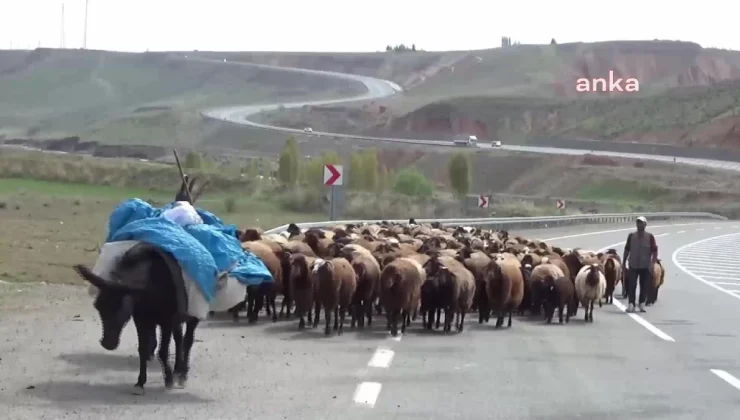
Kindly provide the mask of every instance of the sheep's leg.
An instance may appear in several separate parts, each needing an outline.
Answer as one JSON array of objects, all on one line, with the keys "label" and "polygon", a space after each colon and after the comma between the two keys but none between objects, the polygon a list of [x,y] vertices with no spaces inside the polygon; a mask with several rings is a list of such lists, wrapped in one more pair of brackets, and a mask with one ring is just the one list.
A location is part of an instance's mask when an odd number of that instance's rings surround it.
[{"label": "sheep's leg", "polygon": [[404,318],[404,322],[406,327],[410,326],[411,322],[411,313],[410,311],[406,311],[406,314]]},{"label": "sheep's leg", "polygon": [[339,305],[336,305],[334,309],[334,322],[333,329],[334,331],[338,331],[340,325],[339,322]]},{"label": "sheep's leg", "polygon": [[359,324],[359,319],[361,315],[361,308],[360,303],[356,302],[352,302],[350,306],[350,310],[351,318],[350,328],[355,328],[356,325]]},{"label": "sheep's leg", "polygon": [[511,328],[512,326],[512,321],[513,309],[510,309],[508,312],[508,317],[507,328]]},{"label": "sheep's leg", "polygon": [[598,301],[599,307],[602,308],[602,298],[599,298]]},{"label": "sheep's leg", "polygon": [[401,334],[405,334],[407,326],[407,319],[410,319],[409,312],[410,311],[404,310],[401,313],[401,319],[402,323],[401,328]]},{"label": "sheep's leg", "polygon": [[394,309],[393,311],[386,310],[387,318],[388,316],[389,329],[391,333],[394,337],[398,335],[398,321],[399,311]]},{"label": "sheep's leg", "polygon": [[504,315],[502,311],[498,310],[495,312],[497,320],[496,321],[495,328],[499,328],[502,327],[504,318]]},{"label": "sheep's leg", "polygon": [[[299,320],[299,324],[298,328],[300,329],[304,329],[306,325],[306,323],[303,315],[300,315]],[[309,311],[309,315],[310,317],[310,313]],[[310,323],[310,320],[309,321]]]},{"label": "sheep's leg", "polygon": [[269,295],[270,303],[272,307],[272,320],[273,322],[277,322],[278,318],[278,314],[276,308],[276,304],[277,292],[273,290]]},{"label": "sheep's leg", "polygon": [[464,320],[466,313],[467,312],[463,310],[462,312],[461,310],[461,316],[460,323],[458,328],[458,332],[463,332],[464,328]]},{"label": "sheep's leg", "polygon": [[319,302],[317,300],[314,305],[314,311],[313,328],[317,328],[318,325],[320,321],[320,313],[321,307]]},{"label": "sheep's leg", "polygon": [[589,303],[589,307],[587,309],[588,316],[588,320],[589,322],[593,322],[593,314],[594,306],[594,302],[593,300]]},{"label": "sheep's leg", "polygon": [[367,327],[371,327],[372,324],[373,314],[372,300],[367,300],[364,305],[365,306],[364,311],[367,318]]},{"label": "sheep's leg", "polygon": [[436,313],[436,322],[435,329],[439,329],[440,328],[441,314],[442,308],[437,308]]},{"label": "sheep's leg", "polygon": [[332,331],[330,321],[331,323],[331,312],[332,312],[331,308],[328,307],[330,306],[324,306],[325,320],[325,330],[324,332],[326,336],[330,335]]},{"label": "sheep's leg", "polygon": [[445,308],[445,313],[444,326],[443,331],[446,333],[451,331],[451,327],[453,315],[452,310],[450,307],[446,307],[448,308]]},{"label": "sheep's leg", "polygon": [[342,336],[343,332],[343,327],[345,320],[346,316],[347,308],[345,305],[341,305],[340,307],[339,305],[339,326],[337,334]]},{"label": "sheep's leg", "polygon": [[562,324],[564,319],[563,316],[564,309],[564,305],[562,303],[559,305],[558,312],[559,320],[559,324]]}]

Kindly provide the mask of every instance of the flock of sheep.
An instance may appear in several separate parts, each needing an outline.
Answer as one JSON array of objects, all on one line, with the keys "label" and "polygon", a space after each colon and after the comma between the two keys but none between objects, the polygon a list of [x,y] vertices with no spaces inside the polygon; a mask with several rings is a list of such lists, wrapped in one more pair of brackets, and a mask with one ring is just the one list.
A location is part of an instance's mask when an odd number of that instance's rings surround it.
[{"label": "flock of sheep", "polygon": [[[577,314],[579,304],[585,308],[585,321],[593,322],[594,304],[610,303],[616,286],[623,278],[621,260],[614,249],[601,253],[579,249],[561,249],[540,241],[510,236],[507,231],[494,231],[468,227],[443,227],[437,223],[417,225],[413,219],[406,224],[341,225],[303,230],[292,224],[282,234],[265,234],[258,229],[248,229],[239,233],[243,248],[260,257],[274,276],[275,282],[249,288],[244,304],[229,310],[237,321],[239,309],[246,309],[250,323],[256,321],[262,306],[277,321],[276,296],[282,293],[283,299],[279,315],[289,318],[294,304],[300,328],[305,328],[306,320],[316,328],[320,321],[320,309],[324,308],[325,334],[342,334],[344,322],[349,311],[352,327],[371,326],[373,315],[385,313],[388,330],[395,336],[406,329],[420,313],[426,329],[439,328],[444,310],[443,330],[450,333],[454,317],[456,331],[463,331],[466,313],[477,311],[479,323],[488,322],[492,313],[496,320],[496,327],[501,327],[508,316],[507,325],[511,326],[513,313],[540,315],[550,324],[557,308],[559,323],[567,322]],[[664,279],[663,267],[658,261],[654,268],[653,292],[657,291]]]}]

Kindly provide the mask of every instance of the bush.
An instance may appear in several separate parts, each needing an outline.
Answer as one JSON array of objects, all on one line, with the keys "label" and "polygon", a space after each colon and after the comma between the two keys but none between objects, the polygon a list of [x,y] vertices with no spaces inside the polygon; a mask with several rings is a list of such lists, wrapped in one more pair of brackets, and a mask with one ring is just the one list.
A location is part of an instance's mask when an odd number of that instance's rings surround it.
[{"label": "bush", "polygon": [[434,190],[434,186],[421,172],[414,168],[407,168],[400,171],[393,187],[394,192],[404,195],[416,197],[429,197],[433,196]]},{"label": "bush", "polygon": [[228,213],[234,213],[236,210],[236,202],[235,198],[231,197],[228,197],[224,199],[224,208],[227,214]]},{"label": "bush", "polygon": [[471,165],[467,154],[460,152],[456,152],[451,158],[448,164],[448,173],[451,187],[455,195],[459,199],[464,198],[470,191],[472,186]]}]

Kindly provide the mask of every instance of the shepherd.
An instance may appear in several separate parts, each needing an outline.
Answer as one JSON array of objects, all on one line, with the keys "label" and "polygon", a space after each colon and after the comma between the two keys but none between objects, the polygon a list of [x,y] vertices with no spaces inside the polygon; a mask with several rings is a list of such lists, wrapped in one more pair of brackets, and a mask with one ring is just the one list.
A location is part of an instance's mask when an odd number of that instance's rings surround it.
[{"label": "shepherd", "polygon": [[653,264],[658,261],[658,247],[654,235],[646,231],[647,221],[645,217],[641,216],[636,219],[636,230],[628,234],[625,245],[622,264],[626,269],[625,281],[629,302],[627,312],[634,313],[636,308],[636,291],[638,280],[640,285],[639,302],[639,312],[646,312],[645,305],[649,292],[652,286],[651,279],[651,271]]}]

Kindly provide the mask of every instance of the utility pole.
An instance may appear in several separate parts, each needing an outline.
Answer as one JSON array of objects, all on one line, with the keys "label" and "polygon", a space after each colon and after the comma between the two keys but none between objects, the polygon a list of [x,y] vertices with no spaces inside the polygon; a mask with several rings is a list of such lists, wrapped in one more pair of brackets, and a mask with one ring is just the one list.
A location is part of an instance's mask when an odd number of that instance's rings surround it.
[{"label": "utility pole", "polygon": [[88,10],[89,0],[86,0],[85,5],[85,14],[84,25],[83,40],[83,44],[82,48],[87,50],[87,39],[88,19]]},{"label": "utility pole", "polygon": [[61,14],[61,48],[64,49],[65,47],[65,29],[64,8],[64,3],[62,3]]}]

